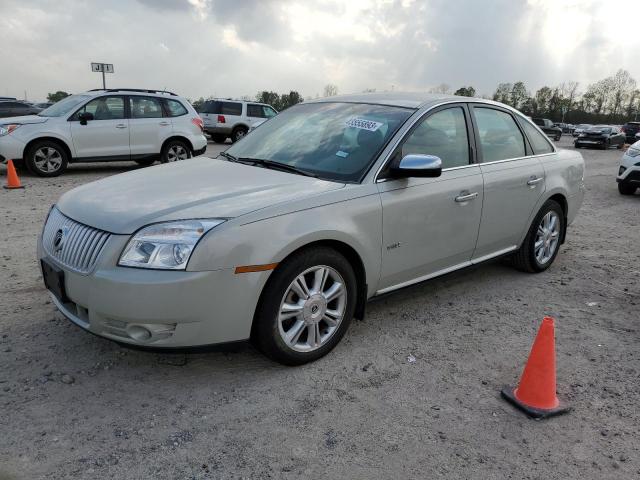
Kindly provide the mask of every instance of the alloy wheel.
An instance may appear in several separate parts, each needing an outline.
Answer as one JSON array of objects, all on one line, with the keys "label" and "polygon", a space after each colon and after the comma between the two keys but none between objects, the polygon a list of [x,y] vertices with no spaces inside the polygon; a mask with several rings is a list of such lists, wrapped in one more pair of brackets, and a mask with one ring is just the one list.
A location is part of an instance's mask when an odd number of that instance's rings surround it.
[{"label": "alloy wheel", "polygon": [[316,350],[326,344],[337,330],[344,317],[347,300],[347,290],[342,276],[332,267],[323,265],[309,268],[296,277],[287,288],[280,305],[278,316],[278,328],[281,338],[289,348],[299,352],[308,352]]},{"label": "alloy wheel", "polygon": [[172,162],[184,160],[188,159],[189,155],[187,150],[184,146],[180,145],[172,145],[167,151],[167,162]]},{"label": "alloy wheel", "polygon": [[40,171],[44,173],[51,173],[55,172],[61,168],[63,161],[62,154],[54,148],[50,147],[40,147],[34,154],[34,166]]},{"label": "alloy wheel", "polygon": [[552,259],[558,247],[560,236],[560,219],[558,215],[555,211],[549,211],[542,219],[538,227],[534,247],[534,253],[536,259],[540,265],[544,265]]}]

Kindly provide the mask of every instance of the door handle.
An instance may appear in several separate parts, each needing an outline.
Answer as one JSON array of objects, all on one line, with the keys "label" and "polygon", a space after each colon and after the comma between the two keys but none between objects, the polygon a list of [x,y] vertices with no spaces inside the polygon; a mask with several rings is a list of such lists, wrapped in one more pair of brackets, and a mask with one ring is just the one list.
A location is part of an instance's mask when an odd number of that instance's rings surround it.
[{"label": "door handle", "polygon": [[457,203],[463,203],[474,199],[478,196],[478,192],[469,193],[465,191],[460,193],[462,194],[454,198]]},{"label": "door handle", "polygon": [[121,129],[127,128],[125,124],[118,124],[117,123],[116,128]]},{"label": "door handle", "polygon": [[168,126],[169,124],[169,122],[163,121],[158,124],[161,126]]},{"label": "door handle", "polygon": [[543,177],[532,177],[527,181],[527,185],[529,186],[533,186],[543,181]]}]

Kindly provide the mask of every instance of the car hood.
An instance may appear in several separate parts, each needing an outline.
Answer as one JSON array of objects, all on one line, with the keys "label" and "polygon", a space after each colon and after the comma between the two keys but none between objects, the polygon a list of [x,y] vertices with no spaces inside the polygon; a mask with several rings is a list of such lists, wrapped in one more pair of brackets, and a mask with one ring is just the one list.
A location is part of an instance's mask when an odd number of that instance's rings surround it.
[{"label": "car hood", "polygon": [[19,116],[0,118],[0,124],[33,124],[44,123],[48,121],[48,117],[43,117],[35,115],[27,115],[23,116]]},{"label": "car hood", "polygon": [[304,176],[205,157],[152,167],[113,176],[78,187],[64,194],[57,205],[61,212],[78,222],[116,234],[130,234],[149,223],[192,218],[232,218],[280,203],[293,201],[327,191],[344,188],[344,184]]}]

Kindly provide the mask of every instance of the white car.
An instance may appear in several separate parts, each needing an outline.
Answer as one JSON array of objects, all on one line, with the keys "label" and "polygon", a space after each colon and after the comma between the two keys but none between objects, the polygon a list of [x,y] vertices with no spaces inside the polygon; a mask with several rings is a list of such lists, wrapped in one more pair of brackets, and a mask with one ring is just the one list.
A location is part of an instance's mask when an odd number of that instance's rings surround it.
[{"label": "white car", "polygon": [[213,99],[205,102],[200,113],[204,123],[204,130],[209,134],[216,143],[223,143],[230,137],[233,143],[244,137],[251,130],[278,113],[272,106],[262,103],[237,100],[223,99]]},{"label": "white car", "polygon": [[619,192],[623,195],[633,195],[640,186],[640,140],[629,147],[622,157],[620,166],[619,167],[617,179]]},{"label": "white car", "polygon": [[203,132],[203,122],[188,101],[172,93],[149,90],[125,89],[95,90],[69,96],[36,115],[0,119],[0,163],[10,159],[25,163],[27,168],[36,175],[47,177],[57,176],[64,172],[69,163],[131,160],[141,165],[150,165],[158,160],[164,163],[185,159],[202,154],[206,150],[207,142]]}]

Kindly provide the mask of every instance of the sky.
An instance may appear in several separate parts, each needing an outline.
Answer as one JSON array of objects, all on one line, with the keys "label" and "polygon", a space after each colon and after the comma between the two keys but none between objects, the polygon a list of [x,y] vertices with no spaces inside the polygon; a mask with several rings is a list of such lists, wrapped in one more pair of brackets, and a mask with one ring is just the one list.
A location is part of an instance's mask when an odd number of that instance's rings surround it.
[{"label": "sky", "polygon": [[424,91],[444,82],[454,89],[464,85],[474,85],[478,94],[491,94],[499,82],[524,81],[530,90],[567,81],[580,81],[580,89],[623,68],[640,81],[640,36],[628,9],[628,0],[317,0],[84,0],[0,0],[0,94],[43,101],[49,91],[78,92],[102,86],[101,75],[90,70],[90,62],[114,63],[115,73],[107,76],[107,87],[152,88],[170,90],[189,98],[254,96],[260,90],[272,90],[281,93],[296,90],[306,97],[321,95],[326,84],[336,84],[340,93],[360,92],[366,89]]}]

